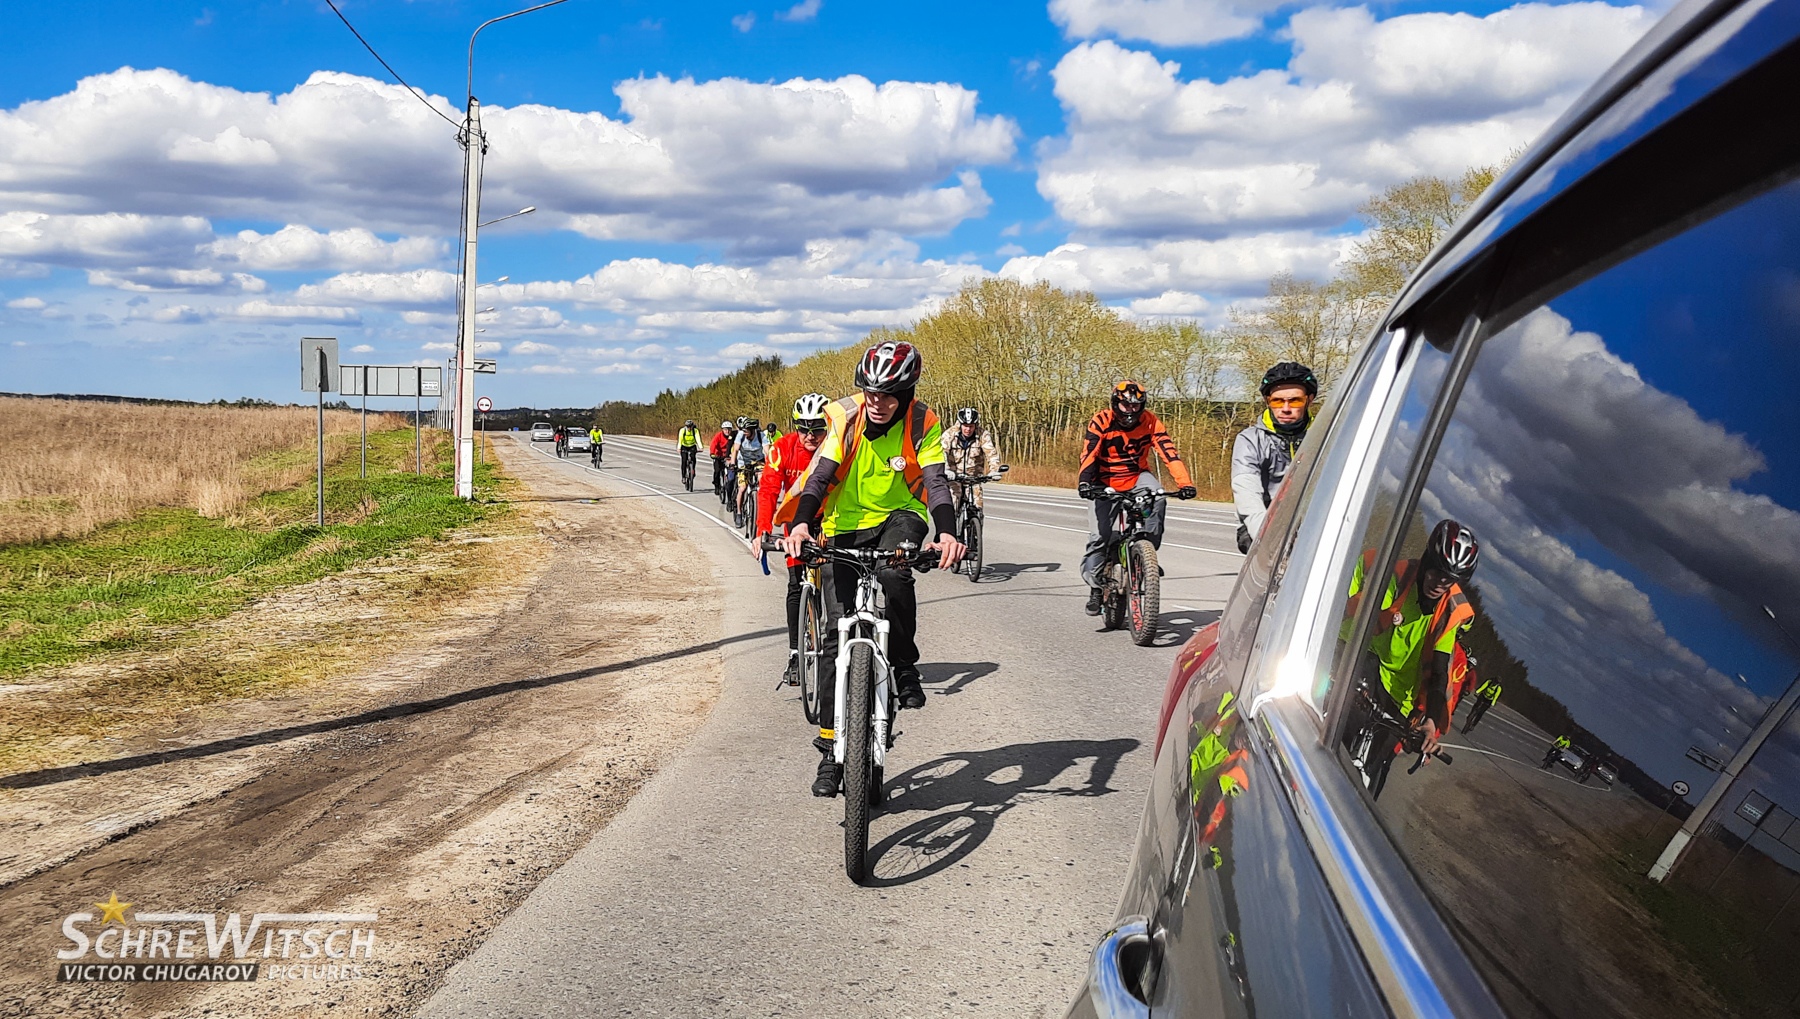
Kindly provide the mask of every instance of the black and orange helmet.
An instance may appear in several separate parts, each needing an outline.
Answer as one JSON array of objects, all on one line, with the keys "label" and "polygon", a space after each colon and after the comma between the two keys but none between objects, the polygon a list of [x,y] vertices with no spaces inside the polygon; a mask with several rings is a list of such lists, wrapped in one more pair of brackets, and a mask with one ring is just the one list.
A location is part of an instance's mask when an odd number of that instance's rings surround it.
[{"label": "black and orange helmet", "polygon": [[1115,383],[1111,396],[1111,405],[1114,412],[1128,418],[1135,419],[1144,409],[1147,399],[1147,395],[1143,387],[1135,381],[1127,379]]}]

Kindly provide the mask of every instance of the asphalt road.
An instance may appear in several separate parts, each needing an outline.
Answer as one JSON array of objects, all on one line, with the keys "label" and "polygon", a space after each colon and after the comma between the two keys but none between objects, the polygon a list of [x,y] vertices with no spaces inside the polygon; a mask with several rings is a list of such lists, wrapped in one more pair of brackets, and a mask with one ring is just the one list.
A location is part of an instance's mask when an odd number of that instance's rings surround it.
[{"label": "asphalt road", "polygon": [[[1215,617],[1239,569],[1229,506],[1173,503],[1164,554],[1164,638],[1143,649],[1084,614],[1078,567],[1089,508],[1071,492],[1002,484],[988,487],[988,576],[980,583],[937,572],[918,581],[927,707],[903,714],[887,771],[888,802],[872,825],[875,887],[856,887],[842,873],[842,800],[813,798],[808,790],[818,758],[793,690],[775,688],[786,659],[783,570],[766,577],[741,540],[719,523],[711,490],[680,493],[674,446],[662,440],[610,436],[601,470],[571,458],[561,469],[588,479],[597,498],[655,499],[713,566],[728,595],[720,629],[726,681],[710,720],[612,824],[535,891],[449,979],[423,1012],[428,1016],[924,1016],[957,1015],[1060,1016],[1115,906],[1148,781],[1149,743],[1166,674],[1180,643]],[[499,440],[504,458],[549,454],[511,434]],[[606,625],[603,604],[594,606],[594,626]]]}]

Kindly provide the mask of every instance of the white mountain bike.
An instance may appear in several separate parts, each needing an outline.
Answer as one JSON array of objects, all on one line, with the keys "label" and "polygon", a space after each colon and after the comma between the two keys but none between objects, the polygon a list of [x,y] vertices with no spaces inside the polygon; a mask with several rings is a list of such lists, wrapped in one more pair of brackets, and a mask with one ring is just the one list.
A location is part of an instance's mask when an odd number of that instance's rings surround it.
[{"label": "white mountain bike", "polygon": [[890,627],[876,571],[885,566],[927,571],[939,562],[938,550],[921,551],[909,541],[894,550],[837,548],[807,542],[802,549],[801,560],[810,566],[829,562],[858,572],[855,607],[838,619],[838,650],[835,661],[834,756],[843,771],[845,873],[859,885],[868,877],[869,822],[873,808],[884,800],[882,785],[886,753],[892,748],[897,733],[891,728],[898,709],[893,670],[887,655]]}]

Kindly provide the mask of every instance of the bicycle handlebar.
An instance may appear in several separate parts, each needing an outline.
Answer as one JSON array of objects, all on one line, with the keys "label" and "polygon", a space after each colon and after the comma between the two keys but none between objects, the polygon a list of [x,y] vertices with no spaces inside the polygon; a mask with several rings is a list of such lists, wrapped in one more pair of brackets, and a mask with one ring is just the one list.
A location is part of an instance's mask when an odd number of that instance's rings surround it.
[{"label": "bicycle handlebar", "polygon": [[[942,553],[936,549],[921,550],[908,544],[894,550],[828,547],[809,540],[802,544],[800,561],[808,565],[819,565],[829,560],[844,563],[860,569],[873,569],[884,565],[918,570],[923,573],[938,565]],[[765,534],[761,540],[761,550],[773,552],[783,551],[777,539],[771,534]]]}]

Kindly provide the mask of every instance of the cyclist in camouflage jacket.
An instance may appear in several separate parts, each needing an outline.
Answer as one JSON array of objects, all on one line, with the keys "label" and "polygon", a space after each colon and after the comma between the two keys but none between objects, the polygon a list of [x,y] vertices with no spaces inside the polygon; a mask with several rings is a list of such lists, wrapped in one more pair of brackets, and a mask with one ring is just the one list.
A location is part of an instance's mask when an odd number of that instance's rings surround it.
[{"label": "cyclist in camouflage jacket", "polygon": [[[944,431],[941,442],[945,457],[947,470],[957,477],[979,477],[997,473],[1001,461],[989,429],[980,424],[978,410],[967,406],[957,413],[958,427]],[[980,486],[972,490],[975,504],[979,509],[983,506]],[[953,493],[960,491],[960,486],[952,486]]]}]

